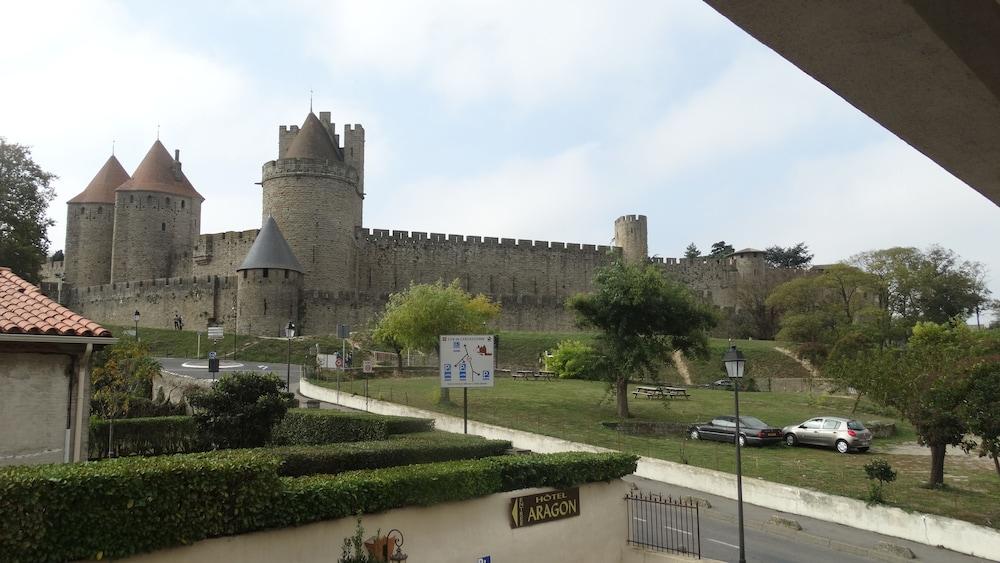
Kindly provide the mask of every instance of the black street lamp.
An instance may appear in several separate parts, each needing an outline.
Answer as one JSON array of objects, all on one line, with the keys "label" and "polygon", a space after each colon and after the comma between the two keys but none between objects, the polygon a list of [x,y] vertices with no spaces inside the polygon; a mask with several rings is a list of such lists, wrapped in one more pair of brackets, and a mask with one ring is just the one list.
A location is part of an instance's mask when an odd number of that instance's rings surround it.
[{"label": "black street lamp", "polygon": [[139,341],[138,324],[138,323],[140,319],[140,313],[137,309],[133,314],[133,319],[135,327],[135,336],[137,341]]},{"label": "black street lamp", "polygon": [[291,345],[291,339],[294,338],[295,332],[295,325],[290,320],[285,329],[286,333],[287,345],[286,377],[286,389],[290,391],[290,367]]},{"label": "black street lamp", "polygon": [[744,355],[737,349],[735,345],[731,345],[723,358],[728,377],[733,381],[736,426],[735,430],[736,454],[736,467],[738,502],[739,558],[740,563],[746,563],[744,533],[741,464],[741,443],[739,405],[739,398],[738,391],[740,382],[744,375],[746,361]]}]

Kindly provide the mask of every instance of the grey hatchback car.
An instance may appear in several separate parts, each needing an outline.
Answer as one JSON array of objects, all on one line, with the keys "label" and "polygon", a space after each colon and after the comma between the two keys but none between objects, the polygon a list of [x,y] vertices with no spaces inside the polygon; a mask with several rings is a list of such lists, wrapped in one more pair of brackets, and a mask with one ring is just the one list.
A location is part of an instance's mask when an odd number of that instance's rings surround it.
[{"label": "grey hatchback car", "polygon": [[817,417],[798,424],[785,427],[782,432],[786,444],[790,446],[805,444],[833,447],[840,453],[847,453],[851,450],[866,452],[870,447],[873,435],[860,421],[837,417]]}]

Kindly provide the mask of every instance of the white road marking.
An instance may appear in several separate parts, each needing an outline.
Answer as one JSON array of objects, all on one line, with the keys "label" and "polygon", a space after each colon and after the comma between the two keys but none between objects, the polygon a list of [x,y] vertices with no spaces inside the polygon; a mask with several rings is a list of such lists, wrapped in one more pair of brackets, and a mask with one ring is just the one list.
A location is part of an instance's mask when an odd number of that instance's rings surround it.
[{"label": "white road marking", "polygon": [[731,544],[717,540],[709,538],[706,538],[706,540],[715,543],[730,547],[731,548],[739,550],[739,546]]},{"label": "white road marking", "polygon": [[688,531],[675,528],[668,526],[665,525],[664,528],[677,532],[688,535],[693,535],[692,533]]}]

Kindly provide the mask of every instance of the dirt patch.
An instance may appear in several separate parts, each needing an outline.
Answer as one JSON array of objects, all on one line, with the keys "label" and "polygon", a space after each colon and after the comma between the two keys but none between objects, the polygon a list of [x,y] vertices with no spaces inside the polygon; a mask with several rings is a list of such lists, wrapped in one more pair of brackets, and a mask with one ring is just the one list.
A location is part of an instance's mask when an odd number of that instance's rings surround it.
[{"label": "dirt patch", "polygon": [[807,360],[800,358],[790,350],[775,345],[774,350],[787,356],[800,364],[814,377],[819,378],[821,375],[816,367],[814,366]]},{"label": "dirt patch", "polygon": [[[948,446],[945,461],[946,465],[952,463],[967,467],[980,468],[986,467],[992,469],[994,467],[992,459],[988,457],[980,457],[974,450],[969,453],[964,452],[960,447],[954,446]],[[892,455],[898,455],[922,457],[930,457],[930,448],[922,446],[915,442],[904,442],[906,443],[895,444],[887,448],[884,453]]]},{"label": "dirt patch", "polygon": [[686,385],[693,385],[689,370],[682,351],[677,350],[673,352],[673,361],[678,372]]}]

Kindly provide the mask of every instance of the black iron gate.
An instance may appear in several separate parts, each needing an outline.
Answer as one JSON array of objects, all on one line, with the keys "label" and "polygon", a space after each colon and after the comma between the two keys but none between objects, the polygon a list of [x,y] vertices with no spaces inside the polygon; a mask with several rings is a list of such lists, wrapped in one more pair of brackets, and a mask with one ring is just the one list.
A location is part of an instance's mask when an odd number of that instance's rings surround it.
[{"label": "black iron gate", "polygon": [[628,544],[651,550],[687,554],[701,557],[699,508],[697,502],[689,500],[679,500],[653,493],[646,493],[637,490],[629,492],[624,498],[627,504],[628,532],[627,540]]}]

